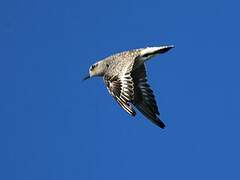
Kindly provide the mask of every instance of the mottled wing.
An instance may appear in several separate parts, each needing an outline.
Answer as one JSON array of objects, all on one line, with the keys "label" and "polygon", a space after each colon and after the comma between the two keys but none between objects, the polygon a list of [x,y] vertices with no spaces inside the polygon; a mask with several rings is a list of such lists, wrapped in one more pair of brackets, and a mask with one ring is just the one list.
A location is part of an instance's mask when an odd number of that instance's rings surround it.
[{"label": "mottled wing", "polygon": [[133,100],[134,96],[134,88],[133,81],[131,75],[131,73],[132,65],[131,65],[125,69],[122,70],[125,70],[121,73],[117,75],[113,76],[111,76],[111,73],[109,73],[105,74],[103,78],[109,92],[116,100],[121,107],[127,112],[131,115],[135,117],[136,113],[132,107],[129,102],[130,102]]},{"label": "mottled wing", "polygon": [[155,97],[152,90],[150,88],[149,84],[147,83],[146,72],[144,64],[141,64],[137,69],[136,68],[132,74],[134,85],[134,98],[133,103],[136,108],[141,112],[150,120],[155,124],[162,128],[166,127],[165,126],[163,122],[159,119],[157,115],[160,115]]}]

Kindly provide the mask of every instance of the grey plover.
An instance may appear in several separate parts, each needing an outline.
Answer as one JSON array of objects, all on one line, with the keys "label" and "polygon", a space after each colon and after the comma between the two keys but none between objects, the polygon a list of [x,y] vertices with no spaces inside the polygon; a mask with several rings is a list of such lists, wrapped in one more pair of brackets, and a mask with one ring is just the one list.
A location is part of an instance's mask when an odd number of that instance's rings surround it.
[{"label": "grey plover", "polygon": [[155,97],[152,90],[147,82],[147,77],[145,66],[145,62],[156,55],[164,53],[174,47],[173,45],[167,45],[169,46],[149,47],[143,48],[126,51],[115,54],[97,62],[89,67],[89,74],[83,79],[85,80],[91,77],[98,76],[102,76],[105,83],[109,92],[123,109],[131,115],[135,117],[136,113],[133,107],[134,106],[147,118],[159,127],[164,128],[165,124],[162,122],[158,116],[160,115]]}]

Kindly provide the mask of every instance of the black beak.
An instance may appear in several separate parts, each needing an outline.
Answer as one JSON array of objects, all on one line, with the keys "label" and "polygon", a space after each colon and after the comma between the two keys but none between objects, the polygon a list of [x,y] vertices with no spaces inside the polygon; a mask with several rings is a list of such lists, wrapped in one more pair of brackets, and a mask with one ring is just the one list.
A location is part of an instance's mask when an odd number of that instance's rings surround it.
[{"label": "black beak", "polygon": [[89,79],[90,77],[88,74],[87,76],[83,78],[83,81]]}]

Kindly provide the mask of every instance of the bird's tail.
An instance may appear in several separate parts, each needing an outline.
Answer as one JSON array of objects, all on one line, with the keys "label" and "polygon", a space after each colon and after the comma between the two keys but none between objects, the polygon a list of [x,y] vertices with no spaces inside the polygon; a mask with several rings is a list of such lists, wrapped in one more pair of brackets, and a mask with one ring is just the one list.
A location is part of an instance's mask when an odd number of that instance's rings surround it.
[{"label": "bird's tail", "polygon": [[162,54],[168,51],[174,47],[174,45],[166,45],[168,46],[153,47],[149,47],[145,48],[140,51],[140,55],[138,56],[138,60],[139,59],[145,62],[146,61],[153,57],[157,55]]}]

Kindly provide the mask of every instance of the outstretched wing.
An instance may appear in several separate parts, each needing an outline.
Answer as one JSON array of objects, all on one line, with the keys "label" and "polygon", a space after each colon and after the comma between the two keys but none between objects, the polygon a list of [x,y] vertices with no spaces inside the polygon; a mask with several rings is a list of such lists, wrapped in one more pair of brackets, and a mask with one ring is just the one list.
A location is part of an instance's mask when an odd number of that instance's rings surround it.
[{"label": "outstretched wing", "polygon": [[127,112],[131,115],[135,117],[136,113],[132,107],[129,102],[130,102],[133,100],[134,96],[134,87],[133,80],[131,76],[131,72],[133,64],[132,62],[127,68],[123,69],[122,73],[119,74],[112,77],[110,73],[105,74],[103,78],[109,92],[116,100],[121,107]]},{"label": "outstretched wing", "polygon": [[143,64],[133,71],[132,76],[134,84],[134,96],[133,103],[136,108],[141,112],[150,120],[155,124],[162,128],[166,127],[165,126],[165,124],[159,119],[157,115],[160,115],[155,97],[152,90],[150,88],[149,84],[147,83],[146,72],[144,64]]}]

